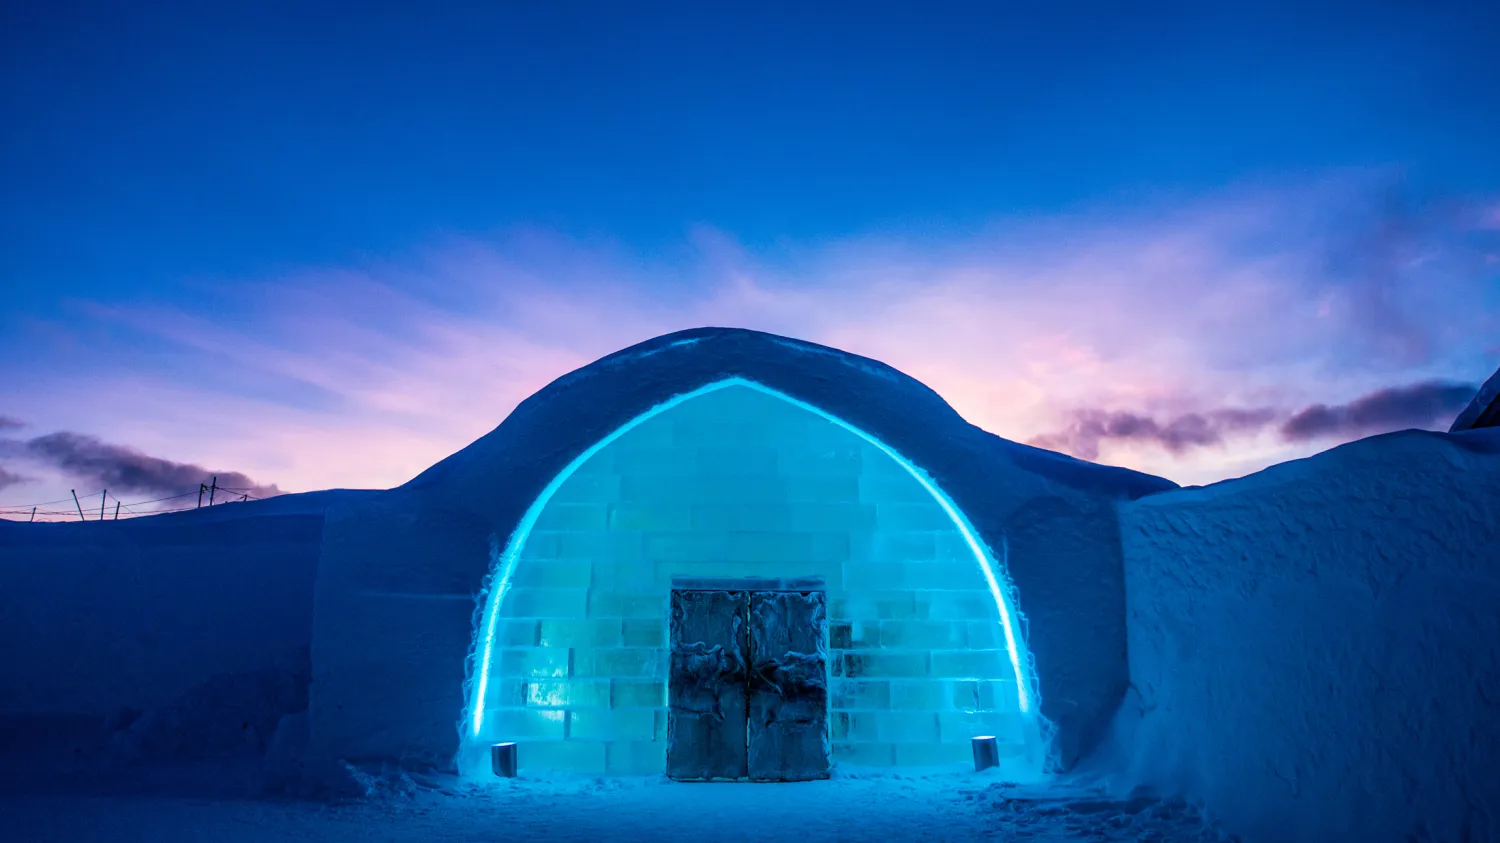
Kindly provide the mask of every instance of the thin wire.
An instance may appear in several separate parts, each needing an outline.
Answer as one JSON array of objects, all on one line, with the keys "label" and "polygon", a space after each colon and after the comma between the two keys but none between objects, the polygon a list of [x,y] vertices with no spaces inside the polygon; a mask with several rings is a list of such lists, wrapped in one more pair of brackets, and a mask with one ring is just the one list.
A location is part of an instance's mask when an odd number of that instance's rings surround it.
[{"label": "thin wire", "polygon": [[151,503],[155,503],[173,500],[198,494],[198,489],[181,494],[152,500],[131,502],[123,505],[130,506],[139,506]]},{"label": "thin wire", "polygon": [[[198,505],[154,510],[147,512],[136,512],[133,507],[178,500],[200,494],[206,484],[202,484],[199,489],[171,496],[143,501],[126,502],[105,490],[95,493],[79,496],[79,501],[99,494],[106,500],[113,499],[132,517],[143,517],[151,515],[180,512],[200,508]],[[75,509],[43,510],[44,506],[74,502],[72,498],[34,504],[8,505],[0,506],[0,517],[10,515],[23,516],[70,518],[78,514]],[[222,503],[265,500],[265,498],[251,494],[254,489],[217,486],[218,490],[232,493],[232,498]],[[106,515],[104,520],[116,520]],[[86,512],[83,520],[88,520]]]},{"label": "thin wire", "polygon": [[[4,505],[3,508],[29,508],[34,506],[39,508],[43,506],[73,502],[74,498],[71,498],[39,503],[29,503],[14,505]],[[79,501],[91,497],[95,494],[101,494],[103,490],[99,493],[90,493],[78,496]]]}]

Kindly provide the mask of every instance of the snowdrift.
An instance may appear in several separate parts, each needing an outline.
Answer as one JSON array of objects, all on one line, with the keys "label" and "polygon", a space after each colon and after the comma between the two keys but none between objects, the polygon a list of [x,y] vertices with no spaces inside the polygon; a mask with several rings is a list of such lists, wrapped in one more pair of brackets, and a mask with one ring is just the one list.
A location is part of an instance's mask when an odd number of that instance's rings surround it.
[{"label": "snowdrift", "polygon": [[1500,839],[1500,523],[1500,429],[1448,435],[1411,431],[1374,437],[1230,482],[1169,492],[1121,505],[1133,695],[1120,721],[1127,780],[1200,801],[1228,827],[1253,841],[1472,841]]}]

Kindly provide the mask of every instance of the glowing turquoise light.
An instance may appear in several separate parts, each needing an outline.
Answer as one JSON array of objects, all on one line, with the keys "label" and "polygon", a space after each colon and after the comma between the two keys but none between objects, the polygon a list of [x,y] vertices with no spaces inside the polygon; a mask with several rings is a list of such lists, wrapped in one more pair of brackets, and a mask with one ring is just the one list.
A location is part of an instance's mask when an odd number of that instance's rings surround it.
[{"label": "glowing turquoise light", "polygon": [[744,386],[780,399],[829,421],[854,434],[895,460],[929,493],[956,527],[976,559],[998,609],[1008,656],[1015,678],[1020,712],[1029,714],[1033,709],[1028,673],[1023,667],[1006,589],[1001,583],[1002,573],[962,514],[947,496],[918,468],[898,453],[869,434],[811,405],[747,379],[732,377],[674,397],[631,420],[581,453],[551,480],[524,514],[503,550],[499,548],[498,537],[491,538],[491,568],[494,572],[483,616],[483,634],[476,652],[477,674],[468,704],[468,717],[472,738],[480,738],[484,721],[483,704],[489,685],[498,615],[525,543],[543,510],[562,485],[590,458],[640,424],[691,399],[732,386]]}]

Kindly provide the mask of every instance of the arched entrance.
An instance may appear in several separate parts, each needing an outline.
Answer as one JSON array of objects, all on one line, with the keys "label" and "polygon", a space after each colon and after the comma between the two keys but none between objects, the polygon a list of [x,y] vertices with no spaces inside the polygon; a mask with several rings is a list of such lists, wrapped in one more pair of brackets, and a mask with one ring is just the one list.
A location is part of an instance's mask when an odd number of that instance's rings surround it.
[{"label": "arched entrance", "polygon": [[885,444],[814,407],[748,380],[734,377],[674,398],[629,422],[574,459],[538,496],[504,547],[494,547],[490,587],[476,632],[459,764],[466,775],[484,771],[484,748],[495,741],[517,741],[522,769],[631,774],[662,772],[666,753],[668,600],[672,580],[681,577],[820,577],[827,587],[829,726],[833,761],[851,766],[924,767],[966,763],[975,734],[998,736],[1008,775],[1025,778],[1042,767],[1034,684],[1003,569],[949,499],[918,469]]}]

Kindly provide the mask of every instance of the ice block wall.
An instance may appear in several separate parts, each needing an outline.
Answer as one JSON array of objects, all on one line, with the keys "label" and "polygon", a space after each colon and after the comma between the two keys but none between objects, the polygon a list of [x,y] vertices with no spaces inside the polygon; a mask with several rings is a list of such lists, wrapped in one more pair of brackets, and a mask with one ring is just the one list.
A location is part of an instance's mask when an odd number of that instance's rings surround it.
[{"label": "ice block wall", "polygon": [[1016,677],[994,596],[971,546],[933,494],[897,460],[859,435],[807,409],[756,389],[738,385],[707,392],[646,420],[590,457],[557,489],[526,538],[499,613],[478,742],[515,740],[523,768],[647,774],[664,768],[668,595],[672,576],[823,576],[828,585],[831,658],[831,726],[834,762],[863,766],[923,766],[967,763],[973,734],[995,734],[1017,767],[1039,766],[1032,717],[1022,714]]}]

